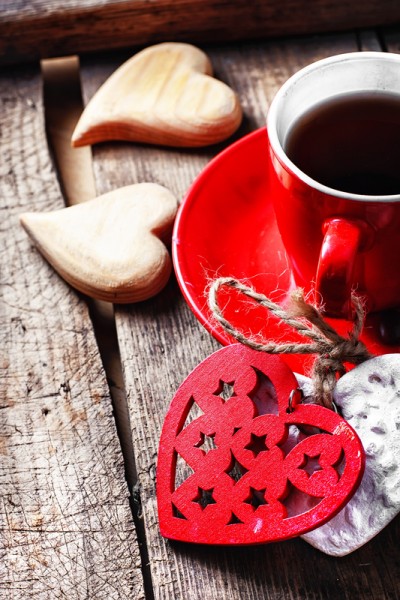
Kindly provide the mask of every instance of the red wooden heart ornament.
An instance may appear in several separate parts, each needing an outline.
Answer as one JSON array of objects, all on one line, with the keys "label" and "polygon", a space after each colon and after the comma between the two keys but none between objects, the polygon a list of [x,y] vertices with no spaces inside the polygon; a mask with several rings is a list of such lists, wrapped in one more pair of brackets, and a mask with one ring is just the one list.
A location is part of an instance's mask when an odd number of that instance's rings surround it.
[{"label": "red wooden heart ornament", "polygon": [[[241,344],[235,344],[223,348],[210,356],[191,373],[178,389],[165,419],[160,441],[157,471],[157,494],[160,530],[165,538],[208,544],[253,544],[277,541],[300,535],[323,524],[336,514],[350,498],[361,480],[364,464],[364,452],[357,434],[337,413],[319,406],[299,404],[296,378],[288,366],[277,356],[255,351]],[[301,493],[309,498],[309,510],[298,515],[293,509],[299,504],[291,501]]]}]

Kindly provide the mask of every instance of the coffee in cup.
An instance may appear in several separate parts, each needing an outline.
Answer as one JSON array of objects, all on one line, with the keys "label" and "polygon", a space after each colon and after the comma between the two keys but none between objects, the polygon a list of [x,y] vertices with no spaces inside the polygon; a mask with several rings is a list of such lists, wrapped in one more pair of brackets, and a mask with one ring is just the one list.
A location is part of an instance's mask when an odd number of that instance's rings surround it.
[{"label": "coffee in cup", "polygon": [[400,258],[400,55],[376,52],[357,52],[332,57],[317,62],[301,70],[286,82],[273,100],[267,120],[271,162],[271,193],[278,225],[292,268],[296,284],[309,289],[312,285],[319,294],[327,313],[334,316],[349,316],[350,296],[353,290],[366,299],[368,310],[373,311],[400,305],[400,270],[397,265]]}]

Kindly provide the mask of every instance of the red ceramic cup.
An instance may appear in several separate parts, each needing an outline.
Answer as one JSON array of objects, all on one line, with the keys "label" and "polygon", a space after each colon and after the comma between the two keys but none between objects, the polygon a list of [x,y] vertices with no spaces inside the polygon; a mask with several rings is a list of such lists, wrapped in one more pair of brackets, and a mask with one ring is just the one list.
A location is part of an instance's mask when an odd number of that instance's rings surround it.
[{"label": "red ceramic cup", "polygon": [[[298,72],[285,83],[272,102],[267,118],[271,163],[271,191],[278,225],[286,251],[291,262],[296,284],[309,289],[313,287],[320,294],[327,313],[333,316],[349,316],[351,290],[365,297],[368,311],[374,311],[400,305],[400,189],[393,195],[374,195],[353,193],[329,187],[303,172],[287,155],[285,145],[294,123],[319,103],[327,102],[338,95],[371,94],[389,94],[400,103],[400,55],[375,52],[358,52],[330,57],[312,64]],[[398,148],[398,170],[400,173],[400,138]],[[318,154],[322,147],[314,151]]]}]

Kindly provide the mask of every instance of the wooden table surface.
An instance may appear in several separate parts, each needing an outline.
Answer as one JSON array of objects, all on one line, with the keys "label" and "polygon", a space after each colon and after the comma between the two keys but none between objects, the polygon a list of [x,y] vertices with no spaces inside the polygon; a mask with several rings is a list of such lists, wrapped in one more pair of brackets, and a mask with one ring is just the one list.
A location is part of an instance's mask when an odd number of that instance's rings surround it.
[{"label": "wooden table surface", "polygon": [[[256,547],[238,548],[206,547],[165,541],[159,534],[155,494],[155,473],[159,437],[165,413],[176,388],[195,365],[219,346],[190,313],[173,276],[167,288],[156,298],[134,305],[108,307],[88,301],[60,279],[33,247],[18,221],[18,215],[26,210],[46,211],[62,207],[66,196],[76,202],[131,183],[151,181],[165,185],[181,200],[194,178],[217,152],[231,143],[199,150],[180,150],[123,143],[107,143],[92,148],[94,190],[83,171],[76,175],[82,187],[77,189],[64,179],[64,164],[50,153],[45,130],[42,76],[38,64],[3,67],[0,79],[1,121],[0,193],[2,250],[0,333],[1,337],[0,454],[0,598],[6,600],[57,599],[274,600],[394,600],[400,598],[399,517],[360,550],[340,560],[326,556],[299,539]],[[202,46],[212,59],[216,74],[238,92],[246,117],[235,139],[263,125],[266,111],[278,87],[297,69],[319,58],[338,53],[359,50],[400,51],[400,30],[371,30]],[[85,104],[111,72],[133,51],[81,56],[80,70],[83,100]],[[79,101],[67,87],[63,100],[75,107]],[[53,117],[61,119],[60,108],[53,105]],[[89,156],[85,153],[80,164],[82,171]]]}]

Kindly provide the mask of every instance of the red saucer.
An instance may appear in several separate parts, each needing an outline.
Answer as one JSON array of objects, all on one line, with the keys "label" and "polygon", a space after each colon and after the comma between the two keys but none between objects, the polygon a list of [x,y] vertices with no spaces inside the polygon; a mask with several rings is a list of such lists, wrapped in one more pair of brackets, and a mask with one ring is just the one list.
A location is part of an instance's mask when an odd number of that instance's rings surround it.
[{"label": "red saucer", "polygon": [[[211,334],[224,345],[236,342],[212,318],[207,302],[207,287],[210,281],[220,276],[233,277],[244,281],[276,302],[284,302],[288,294],[295,286],[277,227],[268,188],[268,144],[266,128],[262,128],[239,140],[214,158],[198,177],[190,189],[178,212],[173,235],[173,260],[178,281],[185,298],[195,315]],[[250,335],[280,342],[307,340],[241,295],[232,290],[225,290],[220,296],[225,315],[235,327]],[[379,337],[379,316],[371,315],[367,320],[362,338],[371,352],[376,355],[399,352],[400,345],[385,345]],[[285,355],[285,359],[294,371],[307,374],[314,357],[302,355]],[[352,329],[351,322],[339,319],[329,319],[330,323],[344,336]]]}]

